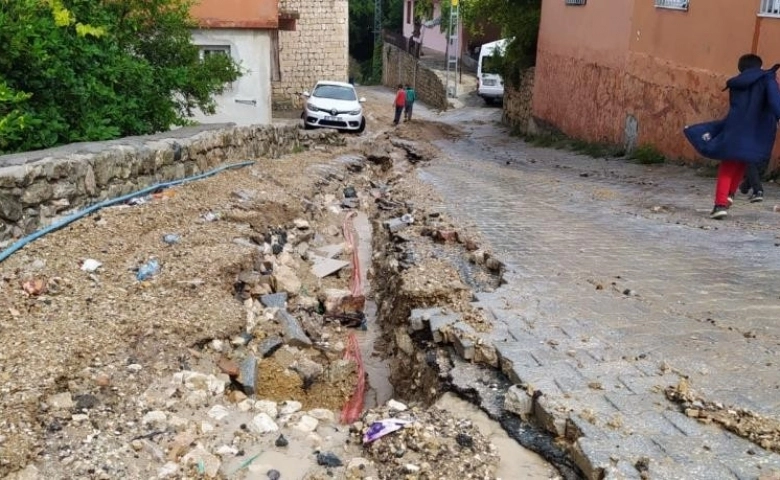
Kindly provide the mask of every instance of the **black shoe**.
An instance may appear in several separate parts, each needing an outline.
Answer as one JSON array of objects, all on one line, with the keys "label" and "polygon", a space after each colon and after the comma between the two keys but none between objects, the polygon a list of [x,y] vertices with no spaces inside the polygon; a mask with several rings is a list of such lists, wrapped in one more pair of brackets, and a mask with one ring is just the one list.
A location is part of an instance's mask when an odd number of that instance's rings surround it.
[{"label": "black shoe", "polygon": [[710,218],[715,219],[721,219],[727,216],[728,214],[728,207],[725,206],[721,206],[715,205],[710,215]]},{"label": "black shoe", "polygon": [[750,187],[746,180],[742,180],[744,181],[740,184],[739,189],[740,192],[745,195],[749,193]]},{"label": "black shoe", "polygon": [[755,193],[749,198],[750,203],[755,203],[762,202],[763,200],[763,193],[764,192],[760,191]]}]

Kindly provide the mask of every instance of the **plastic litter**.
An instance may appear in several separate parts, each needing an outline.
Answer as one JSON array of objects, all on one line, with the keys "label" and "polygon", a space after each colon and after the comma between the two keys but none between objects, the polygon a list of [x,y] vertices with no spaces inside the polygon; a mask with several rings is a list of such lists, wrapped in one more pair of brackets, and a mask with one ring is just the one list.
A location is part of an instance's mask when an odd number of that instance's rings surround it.
[{"label": "plastic litter", "polygon": [[169,245],[171,245],[176,244],[180,242],[181,238],[179,235],[175,234],[167,234],[163,236],[163,242]]},{"label": "plastic litter", "polygon": [[402,214],[401,221],[404,223],[409,224],[413,224],[415,220],[414,221],[414,217],[410,214],[404,214],[403,216]]},{"label": "plastic litter", "polygon": [[86,272],[91,273],[95,272],[98,268],[102,266],[102,263],[94,259],[87,259],[82,262],[81,269]]},{"label": "plastic litter", "polygon": [[401,429],[406,425],[410,424],[411,422],[407,420],[397,419],[382,419],[371,424],[368,430],[364,435],[363,439],[363,443],[369,443],[389,434]]},{"label": "plastic litter", "polygon": [[344,406],[341,413],[341,422],[344,424],[350,424],[356,421],[362,413],[364,405],[365,391],[366,384],[365,379],[365,370],[358,342],[355,334],[350,334],[344,358],[355,361],[357,365],[357,384],[353,393],[349,400]]},{"label": "plastic litter", "polygon": [[145,264],[140,267],[137,272],[136,277],[137,281],[143,281],[149,279],[153,277],[159,273],[161,269],[159,262],[155,259],[151,259]]}]

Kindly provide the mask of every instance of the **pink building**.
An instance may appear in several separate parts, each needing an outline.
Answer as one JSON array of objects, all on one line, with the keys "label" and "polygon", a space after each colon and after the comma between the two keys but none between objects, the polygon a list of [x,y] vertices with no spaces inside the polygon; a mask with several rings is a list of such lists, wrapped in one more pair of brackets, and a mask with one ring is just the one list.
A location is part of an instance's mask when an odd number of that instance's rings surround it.
[{"label": "pink building", "polygon": [[[416,0],[406,0],[404,4],[403,36],[407,38],[414,37],[425,48],[444,54],[447,49],[447,41],[448,31],[441,29],[441,0],[434,0],[434,8],[432,18],[420,19],[419,38],[415,34],[415,21],[414,14]],[[483,26],[481,35],[472,34],[461,26],[460,30],[461,46],[461,51],[465,52],[479,45],[501,38],[500,31],[497,27],[488,25]]]}]

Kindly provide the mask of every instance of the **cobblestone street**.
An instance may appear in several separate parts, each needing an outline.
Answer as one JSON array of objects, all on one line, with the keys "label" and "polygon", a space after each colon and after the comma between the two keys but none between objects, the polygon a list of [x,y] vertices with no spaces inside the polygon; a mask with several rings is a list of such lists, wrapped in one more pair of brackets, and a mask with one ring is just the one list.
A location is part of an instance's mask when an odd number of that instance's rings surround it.
[{"label": "cobblestone street", "polygon": [[770,183],[764,204],[749,204],[745,196],[739,196],[727,220],[720,222],[708,219],[714,179],[696,173],[695,169],[669,165],[641,165],[622,160],[595,159],[557,150],[534,148],[511,136],[498,124],[500,109],[466,108],[440,115],[437,119],[458,126],[467,133],[459,139],[437,141],[444,159],[426,167],[422,174],[446,199],[442,208],[479,232],[507,264],[507,285],[478,299],[505,327],[496,329],[493,339],[513,381],[528,384],[544,393],[535,416],[549,416],[560,434],[575,432],[582,457],[577,462],[589,476],[600,469],[619,478],[640,478],[635,463],[649,457],[651,478],[756,478],[780,466],[780,457],[717,427],[692,421],[664,396],[664,389],[687,377],[690,387],[707,400],[780,419],[780,304],[777,279],[780,272],[780,214],[772,212],[780,190]]}]

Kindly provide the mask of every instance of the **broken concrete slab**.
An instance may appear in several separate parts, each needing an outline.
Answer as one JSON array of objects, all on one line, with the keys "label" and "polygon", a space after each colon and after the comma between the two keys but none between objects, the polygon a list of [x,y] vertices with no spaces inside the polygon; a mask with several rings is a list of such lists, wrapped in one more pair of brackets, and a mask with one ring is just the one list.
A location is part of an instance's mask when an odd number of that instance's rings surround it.
[{"label": "broken concrete slab", "polygon": [[331,259],[336,257],[340,255],[344,250],[344,244],[332,244],[312,249],[313,253],[321,257]]},{"label": "broken concrete slab", "polygon": [[278,336],[273,336],[265,339],[259,344],[258,349],[258,353],[264,358],[273,355],[284,343],[282,338]]},{"label": "broken concrete slab", "polygon": [[527,393],[527,391],[517,385],[513,385],[508,390],[505,396],[504,403],[504,409],[526,420],[533,411],[533,397]]},{"label": "broken concrete slab", "polygon": [[314,262],[311,268],[312,273],[319,278],[323,278],[333,274],[350,265],[349,262],[322,257],[312,256],[312,261]]},{"label": "broken concrete slab", "polygon": [[431,315],[430,320],[430,329],[434,342],[439,343],[443,342],[445,337],[441,331],[442,329],[455,323],[460,320],[460,316],[455,314],[440,314]]},{"label": "broken concrete slab", "polygon": [[391,232],[396,232],[406,228],[410,225],[405,222],[400,218],[395,218],[385,221],[383,224],[385,228]]},{"label": "broken concrete slab", "polygon": [[308,347],[312,345],[312,342],[306,334],[301,324],[298,319],[285,310],[279,310],[276,314],[275,318],[277,322],[279,322],[283,328],[285,340],[288,345],[299,347]]},{"label": "broken concrete slab", "polygon": [[250,395],[254,395],[256,391],[257,371],[258,361],[256,357],[250,354],[241,362],[238,380],[242,387],[245,394]]},{"label": "broken concrete slab", "polygon": [[262,305],[268,308],[286,308],[286,302],[288,298],[288,294],[285,292],[281,292],[279,293],[264,295],[260,297],[260,301]]},{"label": "broken concrete slab", "polygon": [[453,345],[456,351],[463,359],[468,360],[473,360],[475,356],[476,343],[464,335],[455,335],[454,338]]},{"label": "broken concrete slab", "polygon": [[428,308],[426,309],[415,309],[411,311],[410,318],[410,329],[413,331],[419,331],[425,329],[425,323],[431,322],[430,321],[431,316],[436,315],[441,313],[441,308]]}]

